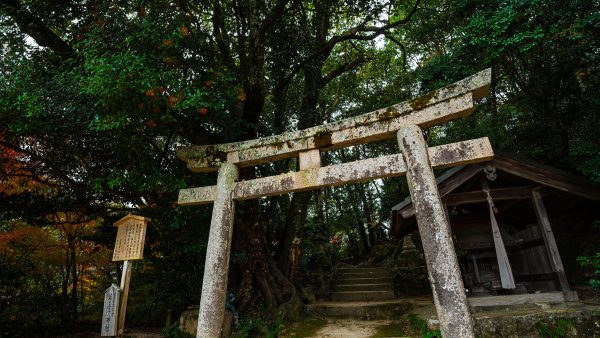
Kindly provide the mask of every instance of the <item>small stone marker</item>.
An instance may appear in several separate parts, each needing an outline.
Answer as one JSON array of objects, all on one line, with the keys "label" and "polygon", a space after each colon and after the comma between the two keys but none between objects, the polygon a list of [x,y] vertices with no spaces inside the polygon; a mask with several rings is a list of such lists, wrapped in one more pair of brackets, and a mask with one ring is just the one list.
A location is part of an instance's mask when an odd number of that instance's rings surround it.
[{"label": "small stone marker", "polygon": [[113,261],[137,260],[143,258],[143,252],[146,230],[149,219],[144,217],[132,215],[128,215],[113,224],[118,228],[117,236],[113,256]]},{"label": "small stone marker", "polygon": [[113,283],[105,292],[101,332],[101,336],[116,336],[117,330],[117,320],[119,300],[119,288]]}]

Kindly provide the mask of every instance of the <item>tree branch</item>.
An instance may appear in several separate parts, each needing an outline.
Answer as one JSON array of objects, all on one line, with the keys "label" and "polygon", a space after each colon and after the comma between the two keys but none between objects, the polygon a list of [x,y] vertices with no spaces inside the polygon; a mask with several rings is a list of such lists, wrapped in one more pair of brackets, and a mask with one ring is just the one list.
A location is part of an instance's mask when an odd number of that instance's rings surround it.
[{"label": "tree branch", "polygon": [[[412,17],[417,11],[422,9],[419,5],[422,0],[416,0],[416,1],[408,15],[402,19],[380,27],[374,26],[365,26],[364,22],[354,27],[349,29],[337,36],[332,37],[324,44],[321,47],[318,51],[310,55],[293,67],[290,73],[294,74],[305,65],[318,57],[331,51],[335,46],[337,44],[344,41],[353,40],[370,41],[383,34],[386,34],[389,30],[401,25],[405,24],[410,21]],[[364,35],[359,33],[371,33]]]},{"label": "tree branch", "polygon": [[230,41],[225,23],[222,12],[221,4],[219,0],[213,0],[213,14],[212,18],[213,24],[213,33],[218,47],[228,67],[232,70],[236,69],[235,63],[231,55],[230,45]]},{"label": "tree branch", "polygon": [[72,48],[39,19],[26,9],[22,5],[19,0],[0,0],[0,9],[11,17],[17,24],[20,30],[35,40],[38,45],[49,48],[64,58],[69,58],[75,55],[76,51]]},{"label": "tree branch", "polygon": [[264,19],[260,28],[260,35],[263,36],[274,24],[276,19],[280,18],[283,14],[285,10],[288,0],[278,0],[271,10],[267,15],[265,21]]},{"label": "tree branch", "polygon": [[[51,175],[53,174],[58,177],[70,183],[74,186],[82,187],[84,185],[75,181],[71,178],[65,173],[57,168],[58,167],[53,161],[38,154],[34,151],[23,148],[4,141],[0,141],[0,146],[11,149],[13,150],[31,157],[34,161],[38,161],[44,163],[48,169]],[[32,172],[38,167],[30,167],[31,172],[39,177],[38,173]],[[47,178],[51,180],[51,176]],[[41,164],[40,167],[44,167]]]},{"label": "tree branch", "polygon": [[328,83],[344,73],[349,71],[355,68],[359,65],[367,61],[363,54],[351,61],[346,62],[335,69],[323,77],[322,81],[322,85],[326,85]]},{"label": "tree branch", "polygon": [[404,45],[404,44],[394,37],[388,32],[387,31],[384,35],[386,38],[393,42],[400,48],[402,52],[403,62],[403,70],[406,71],[407,58],[406,49]]},{"label": "tree branch", "polygon": [[[331,48],[340,42],[348,40],[364,40],[366,41],[371,40],[400,25],[406,24],[419,9],[418,5],[420,4],[421,0],[416,0],[416,1],[408,15],[402,19],[382,26],[366,26],[362,24],[353,27],[339,35],[332,37],[323,47],[324,50]],[[371,34],[362,35],[359,33],[369,33]]]}]

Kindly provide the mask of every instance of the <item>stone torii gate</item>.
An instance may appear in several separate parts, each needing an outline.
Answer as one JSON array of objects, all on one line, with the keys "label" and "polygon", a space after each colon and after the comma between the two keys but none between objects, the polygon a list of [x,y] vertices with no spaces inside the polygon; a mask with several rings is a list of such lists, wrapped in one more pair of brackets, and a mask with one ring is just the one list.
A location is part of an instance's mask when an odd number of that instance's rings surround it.
[{"label": "stone torii gate", "polygon": [[[208,243],[198,322],[197,337],[220,337],[224,315],[235,201],[352,183],[406,174],[421,236],[431,285],[442,334],[448,337],[473,337],[473,325],[444,207],[440,199],[432,169],[490,160],[494,155],[487,137],[428,148],[421,129],[469,115],[474,109],[474,102],[487,94],[492,71],[488,69],[467,78],[418,98],[362,115],[316,127],[253,140],[225,144],[181,147],[177,149],[177,156],[186,162],[189,169],[194,172],[218,171],[217,185],[179,190],[178,205],[193,205],[214,203]],[[401,153],[322,167],[319,152],[393,138],[396,134]],[[299,171],[238,182],[239,168],[299,156]]]}]

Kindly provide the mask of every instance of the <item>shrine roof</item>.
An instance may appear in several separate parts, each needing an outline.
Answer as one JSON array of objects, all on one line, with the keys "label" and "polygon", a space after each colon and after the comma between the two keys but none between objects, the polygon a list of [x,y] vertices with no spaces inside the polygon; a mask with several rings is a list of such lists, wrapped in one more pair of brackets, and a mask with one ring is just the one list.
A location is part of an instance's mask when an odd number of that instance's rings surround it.
[{"label": "shrine roof", "polygon": [[[484,171],[485,168],[494,168],[495,170],[507,173],[524,181],[528,181],[530,185],[547,186],[572,195],[587,199],[600,201],[600,186],[592,182],[581,177],[550,166],[526,159],[518,158],[512,155],[503,154],[499,155],[495,155],[493,160],[481,163],[476,163],[452,168],[446,171],[436,179],[441,199],[458,189],[478,173]],[[411,197],[409,196],[399,203],[392,207],[392,212],[398,212],[404,217],[410,217],[414,215]]]}]

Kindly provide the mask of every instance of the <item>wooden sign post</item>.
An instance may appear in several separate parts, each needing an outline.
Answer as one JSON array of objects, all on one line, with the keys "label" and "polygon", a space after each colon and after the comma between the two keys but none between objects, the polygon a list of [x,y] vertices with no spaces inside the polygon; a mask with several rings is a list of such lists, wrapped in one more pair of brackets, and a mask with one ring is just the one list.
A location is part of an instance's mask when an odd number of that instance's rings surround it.
[{"label": "wooden sign post", "polygon": [[114,226],[118,228],[113,257],[113,261],[123,261],[123,268],[120,285],[120,296],[116,336],[123,336],[129,287],[131,275],[131,268],[132,260],[139,260],[143,258],[144,243],[147,226],[147,224],[151,219],[130,214],[115,222]]},{"label": "wooden sign post", "polygon": [[[473,337],[473,326],[447,218],[440,199],[432,169],[449,167],[493,159],[493,152],[488,138],[481,138],[428,148],[420,128],[426,128],[469,115],[474,109],[475,101],[485,97],[491,81],[491,69],[488,69],[418,98],[365,114],[316,127],[258,139],[225,144],[183,147],[177,148],[177,156],[186,162],[189,169],[195,172],[218,172],[217,185],[184,189],[180,189],[178,204],[183,205],[196,205],[214,203],[203,282],[198,323],[197,337],[219,337],[223,321],[235,201],[243,200],[396,176],[407,175],[423,246],[442,334],[449,337]],[[321,167],[320,152],[397,137],[401,153]],[[297,156],[300,161],[300,171],[247,180],[238,181],[238,169]]]}]

